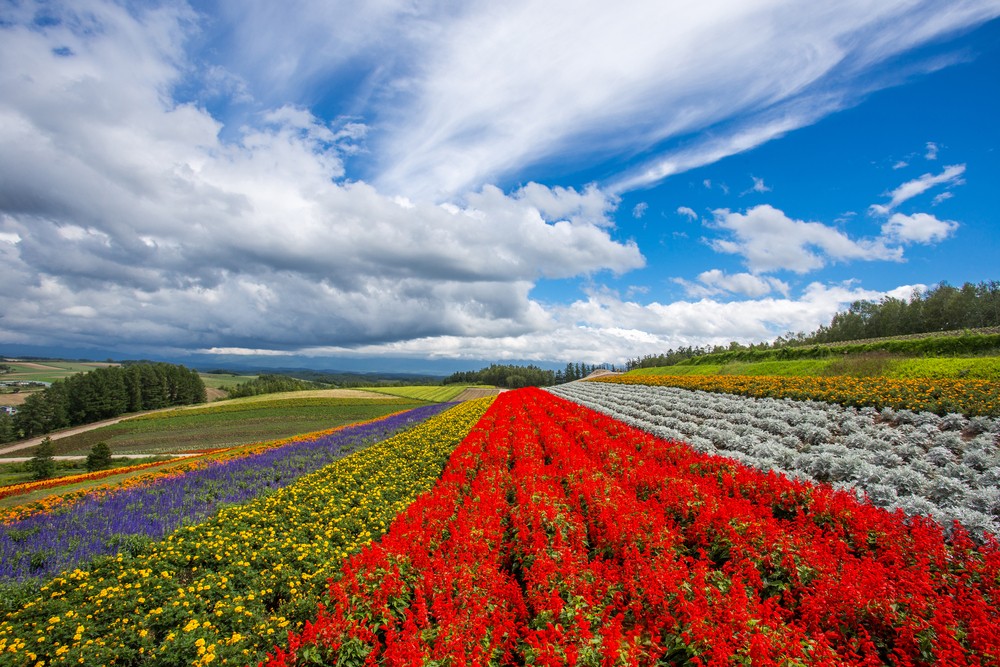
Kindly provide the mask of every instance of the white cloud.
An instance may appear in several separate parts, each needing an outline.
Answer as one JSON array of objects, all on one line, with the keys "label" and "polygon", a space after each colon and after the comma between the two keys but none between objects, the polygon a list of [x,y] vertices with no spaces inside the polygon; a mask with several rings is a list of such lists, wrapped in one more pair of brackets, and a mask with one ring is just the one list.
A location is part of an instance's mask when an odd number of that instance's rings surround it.
[{"label": "white cloud", "polygon": [[870,207],[870,212],[879,215],[887,215],[899,205],[919,195],[936,186],[945,184],[949,187],[964,184],[962,177],[966,168],[965,164],[946,166],[940,174],[925,174],[915,179],[905,182],[890,193],[890,201],[884,205],[875,204]]},{"label": "white cloud", "polygon": [[632,216],[637,219],[640,219],[644,216],[648,209],[648,203],[644,202],[640,202],[634,206],[632,212]]},{"label": "white cloud", "polygon": [[680,215],[685,216],[692,220],[698,220],[698,214],[692,209],[688,207],[684,206],[678,207],[676,212]]},{"label": "white cloud", "polygon": [[939,146],[934,142],[926,142],[926,148],[925,159],[929,161],[936,160],[938,156]]},{"label": "white cloud", "polygon": [[439,336],[350,348],[313,348],[308,353],[317,356],[362,356],[379,355],[404,357],[546,361],[550,360],[623,363],[628,359],[685,346],[725,345],[734,340],[743,343],[768,341],[789,331],[812,331],[822,324],[828,324],[834,314],[857,299],[877,300],[885,296],[908,298],[915,288],[926,288],[922,285],[907,285],[885,292],[867,290],[849,285],[827,285],[812,283],[797,297],[748,299],[722,302],[708,298],[666,304],[655,302],[643,304],[621,298],[606,290],[595,291],[571,304],[553,309],[549,325],[521,335],[496,337],[468,336]]},{"label": "white cloud", "polygon": [[[622,274],[645,263],[635,243],[614,240],[612,214],[618,200],[593,186],[580,191],[531,183],[509,194],[485,185],[451,206],[385,196],[367,183],[345,181],[343,142],[365,137],[363,126],[325,123],[303,108],[285,104],[262,114],[260,125],[247,127],[230,142],[220,139],[221,125],[204,108],[173,103],[166,93],[186,66],[178,46],[186,14],[170,6],[143,12],[95,2],[87,4],[88,29],[78,33],[72,20],[42,31],[5,25],[0,46],[0,230],[5,289],[0,296],[0,342],[112,346],[138,340],[149,346],[287,349],[327,344],[359,345],[433,335],[490,336],[516,335],[545,326],[551,317],[527,296],[536,281],[610,271]],[[89,318],[88,327],[63,326],[65,316]],[[66,44],[76,56],[56,57],[51,49]]]},{"label": "white cloud", "polygon": [[937,206],[945,201],[954,197],[954,193],[948,191],[937,194],[933,199],[932,202],[932,206]]},{"label": "white cloud", "polygon": [[909,166],[909,163],[903,160],[899,160],[891,167],[895,170],[901,169],[906,167]]},{"label": "white cloud", "polygon": [[882,239],[869,239],[853,240],[841,231],[818,222],[809,222],[791,219],[781,211],[769,205],[761,205],[750,209],[745,213],[732,212],[727,209],[716,210],[714,220],[709,226],[728,233],[728,237],[712,239],[709,244],[717,251],[742,256],[745,264],[754,274],[784,270],[804,273],[821,268],[831,261],[866,260],[883,260],[898,261],[902,259],[902,249],[888,247]]},{"label": "white cloud", "polygon": [[753,180],[753,185],[745,194],[752,191],[752,192],[763,193],[769,192],[773,189],[767,186],[766,186],[763,179],[757,177],[751,176],[752,182]]},{"label": "white cloud", "polygon": [[[404,75],[386,82],[390,106],[376,108],[387,131],[378,141],[378,184],[388,191],[442,198],[514,174],[517,170],[567,152],[600,157],[643,151],[681,136],[694,136],[709,127],[714,129],[688,147],[658,155],[636,172],[615,180],[610,189],[623,192],[755,146],[853,104],[872,89],[889,85],[897,79],[873,76],[869,71],[901,52],[1000,14],[995,2],[984,0],[945,6],[901,0],[872,3],[854,1],[821,6],[784,0],[751,0],[735,4],[718,0],[687,5],[627,0],[614,4],[558,0],[542,3],[518,0],[502,4],[476,2],[432,16],[418,15],[409,41],[389,55],[391,66],[404,63],[394,57],[403,50],[409,57]],[[359,40],[349,39],[348,48],[357,48]],[[940,60],[922,68],[940,67]]]},{"label": "white cloud", "polygon": [[696,298],[714,296],[725,294],[736,294],[752,298],[759,298],[776,291],[788,297],[791,287],[785,282],[772,277],[763,277],[748,273],[727,274],[718,268],[699,273],[696,284],[683,279],[675,279],[676,283],[683,285],[688,295]]},{"label": "white cloud", "polygon": [[923,213],[917,213],[910,216],[895,212],[882,227],[882,231],[885,236],[903,243],[918,243],[927,244],[943,240],[952,234],[959,226],[957,222],[938,219],[932,215]]}]

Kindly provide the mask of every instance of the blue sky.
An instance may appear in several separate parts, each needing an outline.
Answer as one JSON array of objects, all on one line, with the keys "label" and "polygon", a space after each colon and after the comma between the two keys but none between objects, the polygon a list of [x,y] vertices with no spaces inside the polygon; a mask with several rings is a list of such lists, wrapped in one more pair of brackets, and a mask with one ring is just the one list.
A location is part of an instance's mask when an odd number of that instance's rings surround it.
[{"label": "blue sky", "polygon": [[0,3],[0,252],[5,274],[0,300],[0,351],[15,354],[60,350],[99,357],[154,357],[380,369],[450,369],[503,360],[614,362],[679,346],[770,340],[787,331],[812,331],[854,300],[906,295],[943,280],[956,284],[996,279],[995,223],[1000,107],[1000,2],[857,1],[824,6],[780,0],[681,2],[368,2],[138,2],[72,1]]}]

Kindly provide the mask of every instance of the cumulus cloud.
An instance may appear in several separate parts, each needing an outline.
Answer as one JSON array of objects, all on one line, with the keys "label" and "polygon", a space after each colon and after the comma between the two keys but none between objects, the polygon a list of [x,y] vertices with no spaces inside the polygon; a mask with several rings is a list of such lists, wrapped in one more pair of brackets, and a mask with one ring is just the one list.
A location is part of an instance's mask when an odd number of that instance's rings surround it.
[{"label": "cumulus cloud", "polygon": [[694,297],[706,297],[724,294],[735,294],[753,298],[762,297],[776,291],[788,297],[791,288],[787,283],[776,278],[745,273],[727,274],[717,268],[700,273],[697,277],[697,283],[675,278],[675,282],[684,286],[688,295]]},{"label": "cumulus cloud", "polygon": [[952,234],[959,226],[957,222],[937,219],[933,214],[917,213],[910,216],[895,212],[881,228],[884,235],[903,243],[918,243],[927,244],[943,240]]},{"label": "cumulus cloud", "polygon": [[720,252],[739,255],[753,274],[785,270],[804,273],[821,268],[831,261],[866,260],[883,260],[898,261],[902,259],[902,250],[888,247],[882,239],[852,239],[841,231],[818,222],[809,222],[790,218],[783,212],[769,205],[761,205],[750,209],[745,213],[733,212],[727,209],[716,210],[710,226],[729,235],[710,240],[711,247]]},{"label": "cumulus cloud", "polygon": [[927,142],[925,147],[926,149],[925,156],[924,156],[926,160],[931,161],[936,160],[938,156],[939,146],[934,142]]},{"label": "cumulus cloud", "polygon": [[[580,190],[528,184],[510,193],[485,185],[450,205],[386,196],[365,182],[345,180],[345,145],[365,137],[363,126],[325,123],[304,108],[286,104],[267,111],[228,142],[220,138],[222,126],[202,107],[174,102],[168,93],[185,70],[181,27],[191,16],[174,5],[134,12],[95,1],[86,12],[43,29],[5,24],[0,45],[0,251],[5,269],[0,342],[107,346],[131,340],[162,347],[236,347],[286,349],[329,344],[349,346],[432,336],[513,336],[545,326],[551,317],[528,297],[535,281],[608,271],[622,273],[644,265],[636,244],[613,239],[616,199],[594,187]],[[67,326],[66,318],[87,319],[87,327]],[[74,55],[55,55],[55,46],[66,46]]]},{"label": "cumulus cloud", "polygon": [[928,173],[900,185],[890,193],[890,200],[886,205],[874,204],[869,209],[872,214],[881,215],[887,215],[899,205],[939,185],[956,186],[964,183],[962,177],[966,168],[965,164],[946,166],[942,172],[936,175]]},{"label": "cumulus cloud", "polygon": [[632,216],[637,219],[640,219],[644,216],[648,209],[648,203],[644,202],[640,202],[634,206],[632,212]]}]

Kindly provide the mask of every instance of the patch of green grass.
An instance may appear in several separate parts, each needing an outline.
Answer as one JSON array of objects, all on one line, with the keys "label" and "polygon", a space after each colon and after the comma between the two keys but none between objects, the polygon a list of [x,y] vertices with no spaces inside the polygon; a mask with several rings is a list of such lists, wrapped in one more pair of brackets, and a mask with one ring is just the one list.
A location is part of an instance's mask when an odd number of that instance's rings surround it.
[{"label": "patch of green grass", "polygon": [[204,373],[198,373],[207,388],[215,388],[232,387],[239,383],[251,381],[259,377],[255,375],[216,374]]},{"label": "patch of green grass", "polygon": [[888,377],[904,379],[911,378],[948,378],[977,379],[995,381],[1000,381],[1000,357],[942,358],[924,358],[896,360],[891,363],[886,373]]},{"label": "patch of green grass", "polygon": [[[161,454],[212,449],[283,438],[379,417],[391,413],[416,407],[422,403],[410,400],[380,399],[307,398],[263,401],[232,402],[186,410],[174,410],[147,415],[91,431],[52,440],[56,455],[86,455],[97,441],[106,441],[114,454]],[[28,449],[22,455],[31,456],[34,449]]]},{"label": "patch of green grass", "polygon": [[452,400],[470,386],[482,386],[480,385],[449,385],[447,386],[413,386],[366,388],[365,390],[402,397],[434,402],[446,402]]},{"label": "patch of green grass", "polygon": [[51,383],[56,380],[65,378],[75,374],[91,371],[97,368],[114,364],[98,362],[76,362],[56,360],[42,360],[29,362],[9,361],[2,363],[13,368],[12,372],[0,375],[0,381],[34,381]]},{"label": "patch of green grass", "polygon": [[830,359],[807,359],[786,361],[736,362],[725,364],[680,365],[632,370],[628,375],[661,375],[684,376],[690,375],[811,376],[884,377],[898,379],[931,378],[948,379],[976,379],[1000,381],[1000,357],[973,357],[957,358],[951,357],[907,358],[883,352],[854,354]]},{"label": "patch of green grass", "polygon": [[[33,475],[24,462],[4,462],[0,458],[0,486],[5,486],[24,483],[33,481]],[[54,478],[58,478],[87,473],[86,460],[77,460],[73,461],[56,461]],[[164,460],[171,457],[159,456],[150,456],[137,459],[112,459],[110,469],[122,468]]]},{"label": "patch of green grass", "polygon": [[792,361],[738,362],[724,364],[678,365],[672,366],[633,370],[628,373],[634,375],[748,375],[754,376],[769,375],[795,376],[826,375],[826,370],[831,364],[832,360],[796,360]]}]

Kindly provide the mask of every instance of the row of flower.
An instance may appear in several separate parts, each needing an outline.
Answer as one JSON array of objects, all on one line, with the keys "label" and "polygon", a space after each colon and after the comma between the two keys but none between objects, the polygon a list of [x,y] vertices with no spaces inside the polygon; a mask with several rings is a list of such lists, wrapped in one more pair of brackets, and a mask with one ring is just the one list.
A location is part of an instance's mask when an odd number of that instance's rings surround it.
[{"label": "row of flower", "polygon": [[247,664],[256,661],[314,613],[319,599],[346,556],[383,534],[391,519],[436,481],[450,453],[489,407],[490,398],[461,404],[419,425],[347,456],[283,489],[244,504],[225,508],[207,522],[178,530],[159,543],[148,544],[136,554],[98,559],[90,567],[62,573],[43,586],[39,597],[8,614],[0,626],[0,664],[174,665]]},{"label": "row of flower", "polygon": [[158,477],[147,482],[103,489],[79,496],[75,502],[46,513],[37,513],[0,527],[0,583],[35,578],[44,578],[65,569],[79,566],[98,556],[115,554],[124,546],[143,541],[135,538],[159,539],[182,525],[201,522],[225,504],[241,503],[275,489],[281,488],[355,450],[422,421],[442,411],[447,404],[420,407],[389,417],[347,427],[321,437],[301,438],[280,446],[264,446],[256,453],[228,458],[223,457],[165,471]]},{"label": "row of flower", "polygon": [[373,418],[306,434],[302,434],[279,439],[227,448],[204,450],[197,455],[185,458],[181,461],[168,461],[56,479],[33,483],[41,486],[22,490],[18,495],[45,488],[74,487],[78,484],[152,468],[146,474],[118,478],[107,484],[82,488],[71,488],[65,492],[48,495],[40,500],[12,505],[0,510],[0,525],[9,524],[37,514],[49,514],[85,499],[93,499],[118,492],[123,489],[147,486],[155,481],[184,476],[195,470],[199,470],[222,463],[258,455],[273,449],[289,445],[318,441],[346,429],[379,422],[386,419],[393,419],[405,414],[406,409]]},{"label": "row of flower", "polygon": [[437,487],[398,517],[382,540],[347,560],[342,578],[331,582],[328,604],[266,662],[269,667],[297,664],[462,665],[513,664],[554,665],[987,665],[1000,661],[1000,546],[977,546],[959,529],[947,543],[938,524],[918,519],[911,523],[838,490],[763,472],[662,439],[537,389],[504,393],[451,458]]},{"label": "row of flower", "polygon": [[960,413],[967,415],[1000,416],[1000,384],[985,380],[928,379],[893,379],[882,377],[812,376],[749,376],[729,375],[699,376],[627,374],[618,376],[595,378],[596,381],[635,385],[664,386],[756,397],[787,398],[798,400],[818,400],[850,406],[868,406],[931,412],[939,414]]},{"label": "row of flower", "polygon": [[37,491],[75,484],[97,481],[112,476],[131,474],[138,471],[164,467],[178,462],[174,460],[163,460],[113,468],[104,470],[20,483],[0,486],[0,499],[31,493]]},{"label": "row of flower", "polygon": [[874,504],[890,509],[900,508],[909,515],[930,515],[948,528],[956,519],[977,536],[987,532],[1000,535],[1000,419],[983,417],[969,419],[957,414],[942,417],[929,413],[845,407],[829,403],[750,398],[667,387],[626,386],[606,383],[567,383],[550,391],[664,438],[686,442],[701,452],[717,454],[760,468],[865,492]]}]

